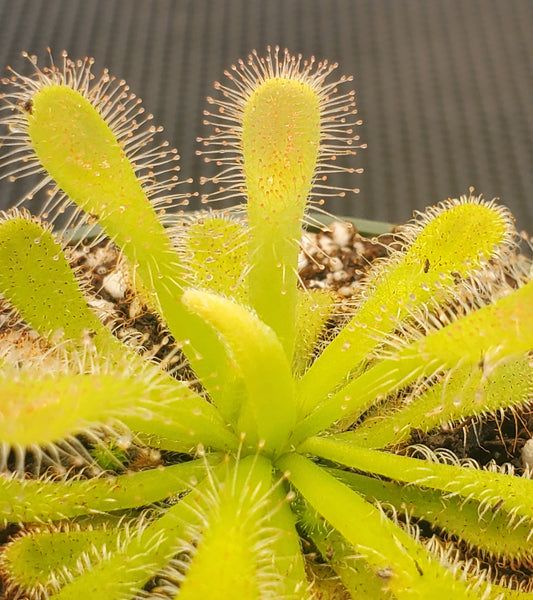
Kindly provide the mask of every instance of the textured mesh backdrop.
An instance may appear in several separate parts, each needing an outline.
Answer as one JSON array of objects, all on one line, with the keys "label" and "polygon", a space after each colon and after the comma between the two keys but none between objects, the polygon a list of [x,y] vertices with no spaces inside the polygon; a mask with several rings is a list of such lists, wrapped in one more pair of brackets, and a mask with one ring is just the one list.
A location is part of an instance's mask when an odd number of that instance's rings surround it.
[{"label": "textured mesh backdrop", "polygon": [[[206,175],[204,163],[195,155],[196,138],[204,133],[201,114],[214,81],[221,78],[223,70],[254,48],[261,52],[269,44],[289,48],[291,52],[340,62],[339,73],[354,74],[362,126],[359,134],[369,147],[353,159],[353,167],[364,167],[365,174],[340,177],[334,183],[362,189],[360,195],[330,200],[326,206],[332,212],[401,223],[427,204],[468,192],[470,185],[488,198],[499,197],[514,211],[518,227],[533,231],[533,204],[529,195],[533,182],[533,120],[532,99],[533,39],[533,2],[529,0],[5,0],[0,0],[0,66],[8,65],[28,74],[31,70],[20,56],[22,49],[45,57],[48,45],[57,58],[64,48],[74,58],[88,55],[96,58],[95,73],[107,66],[113,75],[126,79],[165,130],[165,137],[180,150],[183,177]],[[10,206],[21,193],[20,184],[0,183],[0,208]]]}]

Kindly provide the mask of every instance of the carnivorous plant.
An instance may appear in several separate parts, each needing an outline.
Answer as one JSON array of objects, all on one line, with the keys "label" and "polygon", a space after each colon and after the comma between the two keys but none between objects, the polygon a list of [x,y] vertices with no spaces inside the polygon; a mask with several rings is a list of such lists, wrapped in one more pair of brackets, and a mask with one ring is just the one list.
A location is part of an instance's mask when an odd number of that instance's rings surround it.
[{"label": "carnivorous plant", "polygon": [[[504,207],[473,197],[447,201],[428,209],[397,234],[398,242],[390,257],[374,265],[352,302],[350,314],[331,325],[336,299],[326,291],[307,291],[299,285],[297,266],[305,212],[327,195],[351,191],[328,188],[328,174],[346,169],[341,163],[359,147],[354,92],[343,90],[350,79],[331,77],[336,66],[269,49],[264,58],[254,53],[227,72],[205,117],[213,132],[203,143],[203,155],[219,167],[209,201],[234,199],[235,206],[186,215],[175,209],[188,201],[177,185],[177,153],[151,139],[158,132],[127,85],[107,73],[95,79],[91,60],[72,61],[65,53],[61,63],[41,68],[32,56],[33,74],[9,73],[2,101],[1,167],[6,178],[43,174],[29,195],[50,194],[39,217],[20,207],[0,215],[0,291],[4,303],[0,358],[0,520],[14,532],[0,552],[7,597],[64,600],[119,600],[151,598],[264,600],[348,597],[356,599],[527,598],[527,586],[508,574],[526,569],[533,559],[533,482],[496,467],[483,468],[428,449],[405,453],[412,428],[429,432],[443,425],[523,405],[532,395],[533,286],[528,269],[518,266],[512,217]],[[71,254],[107,243],[119,249],[121,276],[168,330],[172,351],[162,360],[133,335],[117,338],[118,322],[102,324],[99,305]],[[76,208],[63,233],[54,232],[51,222],[73,204]],[[316,577],[317,562],[338,578],[333,592]],[[72,235],[88,224],[100,228],[92,242]],[[132,454],[156,457],[139,467]]]}]

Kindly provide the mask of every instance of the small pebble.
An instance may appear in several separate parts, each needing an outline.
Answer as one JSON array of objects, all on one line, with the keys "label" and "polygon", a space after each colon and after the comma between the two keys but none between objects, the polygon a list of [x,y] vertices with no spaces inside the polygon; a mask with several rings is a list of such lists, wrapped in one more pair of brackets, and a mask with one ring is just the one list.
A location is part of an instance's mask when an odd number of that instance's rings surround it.
[{"label": "small pebble", "polygon": [[141,316],[145,312],[143,304],[139,297],[134,297],[129,307],[129,318],[134,319]]},{"label": "small pebble", "polygon": [[332,257],[329,262],[330,268],[333,272],[339,271],[343,269],[343,261],[338,257]]},{"label": "small pebble", "polygon": [[345,297],[349,297],[353,295],[354,293],[354,288],[351,286],[344,286],[340,288],[339,287],[338,293]]},{"label": "small pebble", "polygon": [[355,242],[354,241],[353,248],[359,255],[364,255],[365,251],[365,247],[363,243],[359,241]]},{"label": "small pebble", "polygon": [[105,290],[112,298],[117,299],[123,299],[127,290],[127,286],[123,276],[119,271],[113,271],[108,275],[103,278],[102,286]]},{"label": "small pebble", "polygon": [[521,454],[523,466],[529,473],[531,478],[533,475],[533,438],[530,438],[525,444],[522,449]]},{"label": "small pebble", "polygon": [[330,229],[332,234],[333,241],[340,247],[349,246],[352,236],[353,227],[350,224],[342,222],[334,222],[330,225]]},{"label": "small pebble", "polygon": [[320,247],[326,255],[330,255],[334,253],[338,248],[337,244],[328,236],[323,235],[319,237],[318,243]]},{"label": "small pebble", "polygon": [[303,253],[307,254],[312,255],[316,253],[316,243],[317,245],[316,234],[304,233],[301,240],[301,248]]},{"label": "small pebble", "polygon": [[309,265],[309,261],[306,255],[302,252],[300,252],[298,256],[298,270],[300,271]]},{"label": "small pebble", "polygon": [[109,318],[113,318],[115,314],[116,307],[114,303],[103,299],[98,297],[93,296],[88,298],[87,301],[90,307],[95,310],[100,319],[106,322]]},{"label": "small pebble", "polygon": [[345,270],[341,269],[342,270],[335,271],[333,274],[333,280],[337,282],[349,280],[349,275]]}]

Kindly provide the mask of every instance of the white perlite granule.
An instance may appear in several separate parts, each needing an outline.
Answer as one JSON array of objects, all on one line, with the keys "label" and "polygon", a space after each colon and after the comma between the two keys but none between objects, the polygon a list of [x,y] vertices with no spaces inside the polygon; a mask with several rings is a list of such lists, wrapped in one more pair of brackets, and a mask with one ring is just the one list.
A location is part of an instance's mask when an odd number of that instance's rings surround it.
[{"label": "white perlite granule", "polygon": [[529,476],[533,478],[533,438],[530,438],[524,445],[521,452],[523,467],[529,472]]}]

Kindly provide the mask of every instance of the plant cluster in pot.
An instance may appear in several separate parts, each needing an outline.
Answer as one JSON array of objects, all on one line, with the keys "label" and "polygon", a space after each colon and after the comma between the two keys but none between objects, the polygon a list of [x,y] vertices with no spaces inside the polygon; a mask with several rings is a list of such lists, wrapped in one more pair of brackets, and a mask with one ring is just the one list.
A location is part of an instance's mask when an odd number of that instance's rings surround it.
[{"label": "plant cluster in pot", "polygon": [[[202,153],[220,167],[210,201],[233,198],[237,205],[187,216],[170,210],[188,202],[177,186],[176,152],[151,140],[156,132],[129,88],[106,73],[94,79],[91,60],[71,61],[65,54],[61,64],[39,67],[34,57],[32,76],[10,73],[2,102],[2,165],[9,178],[44,173],[33,194],[50,185],[48,202],[39,218],[20,208],[2,213],[0,225],[0,292],[4,303],[0,348],[0,516],[9,536],[0,553],[5,597],[65,600],[187,599],[436,598],[527,598],[532,555],[533,481],[492,465],[486,468],[422,447],[417,456],[401,451],[413,429],[428,433],[443,425],[522,406],[532,396],[533,289],[528,262],[517,260],[517,236],[507,209],[471,196],[430,207],[397,233],[388,257],[376,262],[357,286],[348,307],[326,288],[299,286],[298,260],[306,211],[323,194],[328,174],[342,169],[336,158],[355,154],[357,121],[353,91],[342,91],[349,79],[332,77],[333,66],[269,49],[264,58],[254,53],[227,72],[207,117],[214,130]],[[153,347],[110,315],[80,266],[89,245],[71,234],[90,223],[101,229],[90,245],[97,252],[118,252],[116,269],[103,287],[121,297],[134,288],[127,310],[157,314],[166,340]],[[55,233],[50,222],[70,204],[77,206],[67,233]]]}]

